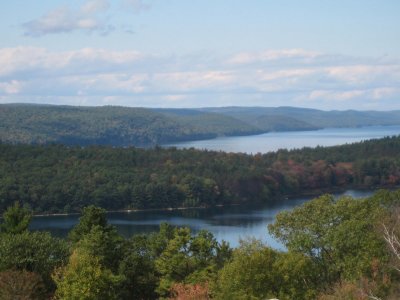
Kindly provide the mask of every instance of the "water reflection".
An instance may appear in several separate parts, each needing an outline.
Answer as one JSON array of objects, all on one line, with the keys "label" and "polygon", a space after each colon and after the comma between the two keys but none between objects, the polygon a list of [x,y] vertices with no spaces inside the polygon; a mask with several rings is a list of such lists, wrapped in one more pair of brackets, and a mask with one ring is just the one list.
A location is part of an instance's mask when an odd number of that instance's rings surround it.
[{"label": "water reflection", "polygon": [[[153,211],[122,213],[109,213],[108,218],[109,222],[117,227],[118,231],[125,237],[129,237],[134,234],[156,232],[162,222],[167,222],[175,226],[186,226],[191,228],[193,232],[197,232],[203,229],[210,230],[219,241],[224,240],[228,241],[234,247],[238,245],[241,238],[254,237],[263,241],[276,248],[282,248],[282,246],[270,236],[267,231],[267,225],[274,222],[276,214],[281,211],[291,209],[309,200],[310,197],[293,199],[285,199],[271,203],[262,205],[249,205],[218,207],[206,209],[175,210],[171,211]],[[65,237],[73,226],[78,222],[79,215],[72,215],[70,216],[60,216],[38,217],[33,218],[31,229],[36,230],[46,230],[59,237]],[[365,197],[371,195],[372,191],[359,191],[349,190],[336,196],[349,195],[353,197]]]}]

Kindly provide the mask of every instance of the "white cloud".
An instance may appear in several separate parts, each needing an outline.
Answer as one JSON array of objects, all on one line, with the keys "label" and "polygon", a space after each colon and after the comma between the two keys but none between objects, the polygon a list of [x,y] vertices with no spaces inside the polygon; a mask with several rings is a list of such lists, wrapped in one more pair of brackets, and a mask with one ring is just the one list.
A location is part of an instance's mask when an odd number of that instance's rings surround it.
[{"label": "white cloud", "polygon": [[86,14],[92,14],[106,10],[110,7],[110,6],[107,0],[89,0],[91,1],[87,1],[80,9],[81,13]]},{"label": "white cloud", "polygon": [[171,88],[176,91],[185,91],[190,92],[195,90],[208,89],[212,88],[218,90],[226,88],[228,86],[230,86],[236,82],[236,77],[232,72],[222,71],[202,71],[192,72],[181,71],[179,72],[172,72],[157,74],[155,74],[153,79],[157,82],[158,81],[163,89],[167,89]]},{"label": "white cloud", "polygon": [[261,70],[258,71],[259,77],[262,80],[264,80],[268,81],[281,79],[288,78],[300,78],[314,74],[319,71],[317,69],[311,68],[305,69],[307,68],[302,68],[298,69],[288,69],[275,71]]},{"label": "white cloud", "polygon": [[261,52],[255,53],[250,53],[246,52],[237,54],[232,57],[228,59],[228,63],[239,65],[257,63],[276,60],[297,58],[304,59],[312,59],[322,54],[317,52],[309,51],[302,49],[285,49],[281,50],[269,50]]},{"label": "white cloud", "polygon": [[372,90],[371,94],[371,98],[374,99],[379,100],[384,98],[393,96],[397,94],[398,96],[400,93],[400,88],[388,87],[380,87],[382,88],[377,88]]},{"label": "white cloud", "polygon": [[0,82],[0,94],[2,93],[10,95],[18,94],[20,91],[22,86],[21,82],[20,82],[16,80],[13,80],[9,82]]},{"label": "white cloud", "polygon": [[[306,51],[295,50],[269,51],[271,60],[258,64],[249,59],[249,63],[233,64],[225,57],[210,60],[208,55],[175,57],[145,54],[135,51],[114,51],[102,49],[86,48],[78,50],[57,52],[35,47],[0,48],[0,95],[3,102],[20,102],[25,99],[29,102],[58,102],[68,104],[84,103],[93,105],[105,103],[118,105],[165,106],[169,104],[174,106],[259,105],[283,105],[314,106],[322,108],[354,108],[371,107],[377,103],[396,103],[396,99],[400,100],[400,62],[382,62],[377,59],[363,59],[363,63],[355,57],[353,65],[349,58],[344,59],[321,55],[314,56]],[[298,54],[307,60],[300,59],[293,64],[292,58]],[[278,57],[279,63],[272,57]],[[320,65],[322,56],[324,63]]]},{"label": "white cloud", "polygon": [[387,98],[395,95],[400,96],[400,89],[395,88],[379,87],[381,88],[376,88],[360,90],[334,91],[336,90],[316,90],[311,92],[309,96],[309,100],[321,100],[346,101],[350,101],[356,99],[375,100],[379,100]]},{"label": "white cloud", "polygon": [[395,78],[396,80],[400,80],[400,65],[380,65],[372,64],[370,65],[365,65],[343,66],[334,66],[326,68],[325,70],[328,76],[348,83],[355,84],[359,84],[368,83],[375,80],[380,77],[384,77],[384,80],[389,80]]},{"label": "white cloud", "polygon": [[343,101],[351,100],[352,99],[361,97],[366,95],[366,91],[360,90],[340,91],[320,90],[315,90],[317,91],[312,91],[309,98],[312,100],[321,99],[325,99]]},{"label": "white cloud", "polygon": [[178,102],[183,100],[187,98],[187,96],[182,94],[177,94],[179,95],[174,94],[176,95],[166,95],[165,98],[168,102]]},{"label": "white cloud", "polygon": [[107,11],[109,7],[109,4],[107,0],[89,0],[78,9],[73,9],[67,6],[57,8],[45,14],[40,18],[27,22],[22,25],[24,29],[24,35],[37,37],[49,34],[62,33],[80,30],[87,32],[98,32],[102,34],[106,34],[113,30],[113,26],[107,24],[106,19],[103,15],[103,12]]},{"label": "white cloud", "polygon": [[12,78],[21,76],[23,77],[31,74],[36,76],[46,76],[53,75],[57,76],[69,74],[87,74],[93,73],[97,74],[115,69],[119,70],[132,67],[136,63],[140,62],[145,56],[136,51],[112,51],[100,49],[86,48],[74,51],[54,52],[49,51],[44,48],[30,47],[17,47],[15,48],[4,48],[0,49],[0,78]]},{"label": "white cloud", "polygon": [[145,1],[143,0],[123,0],[122,3],[123,7],[135,13],[138,13],[142,11],[150,9],[151,5]]}]

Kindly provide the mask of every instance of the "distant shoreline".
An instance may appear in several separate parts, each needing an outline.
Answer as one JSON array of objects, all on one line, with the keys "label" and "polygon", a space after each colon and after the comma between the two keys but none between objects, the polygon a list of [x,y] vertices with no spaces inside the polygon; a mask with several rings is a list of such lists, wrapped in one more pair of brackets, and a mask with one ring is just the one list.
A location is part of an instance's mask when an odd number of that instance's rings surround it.
[{"label": "distant shoreline", "polygon": [[[400,186],[384,186],[370,187],[354,186],[350,186],[345,188],[341,188],[322,189],[310,191],[307,191],[293,195],[282,195],[276,198],[271,201],[287,200],[291,200],[296,198],[305,197],[317,197],[324,194],[339,194],[349,190],[362,191],[368,191],[375,192],[381,189],[396,190],[394,189],[400,188]],[[132,209],[110,210],[106,210],[106,213],[127,213],[148,212],[152,212],[161,211],[159,212],[172,211],[188,210],[197,209],[205,209],[217,207],[227,207],[244,205],[255,204],[259,204],[262,202],[256,202],[252,203],[243,203],[221,204],[210,206],[179,207],[162,208],[140,209]],[[45,213],[33,214],[33,217],[44,217],[65,216],[82,215],[78,212],[73,212],[71,213]]]}]

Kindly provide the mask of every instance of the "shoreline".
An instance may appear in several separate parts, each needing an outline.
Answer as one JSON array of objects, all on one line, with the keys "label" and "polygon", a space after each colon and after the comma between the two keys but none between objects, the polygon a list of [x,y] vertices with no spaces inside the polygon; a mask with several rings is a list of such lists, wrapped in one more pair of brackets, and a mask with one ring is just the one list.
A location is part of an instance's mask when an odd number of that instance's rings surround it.
[{"label": "shoreline", "polygon": [[[166,149],[171,148],[184,149],[188,149],[193,148],[199,150],[219,151],[226,152],[233,152],[228,150],[218,150],[208,149],[204,147],[198,147],[191,145],[186,146],[185,144],[190,143],[203,142],[208,141],[212,141],[223,138],[248,137],[266,135],[264,134],[281,133],[312,132],[315,132],[323,130],[338,129],[355,129],[383,127],[399,127],[400,124],[388,124],[384,125],[366,125],[344,126],[335,126],[319,127],[307,129],[302,128],[298,129],[284,130],[272,130],[264,131],[260,133],[248,134],[220,135],[210,138],[202,139],[204,138],[197,139],[193,139],[170,142],[163,143],[143,146],[144,149],[154,148],[155,146],[159,146]],[[354,141],[348,142],[342,144],[328,145],[322,147],[331,147],[340,146],[340,145],[357,143],[361,141],[371,140],[383,138],[384,136],[380,137],[372,137],[363,139],[358,141]],[[263,154],[280,151],[281,147],[279,149],[267,151],[268,152],[259,152]],[[281,148],[283,149],[291,150],[296,149],[302,149],[301,148]],[[253,155],[253,152],[243,152],[247,154]],[[243,153],[238,151],[234,151],[234,153]],[[313,145],[312,148],[316,148]],[[392,136],[390,135],[384,135],[387,136]]]},{"label": "shoreline", "polygon": [[[368,191],[375,192],[381,189],[395,190],[400,188],[400,186],[379,186],[373,187],[351,186],[346,187],[339,187],[328,189],[321,189],[309,191],[305,191],[300,193],[289,195],[281,195],[275,198],[271,199],[271,201],[287,200],[291,200],[296,198],[307,197],[314,198],[324,194],[334,194],[332,195],[343,193],[350,190],[361,191]],[[204,209],[221,207],[236,206],[254,204],[260,204],[261,202],[249,203],[242,203],[220,204],[212,206],[205,206],[183,207],[156,208],[146,209],[130,209],[110,210],[106,210],[106,214],[113,213],[127,213],[148,212],[152,212],[161,211],[159,212],[172,211],[186,210],[197,209]],[[44,217],[65,216],[82,215],[78,212],[72,212],[70,213],[43,213],[33,214],[32,217]]]},{"label": "shoreline", "polygon": [[[234,203],[230,204],[220,204],[212,206],[206,206],[208,207],[203,206],[187,207],[162,208],[142,209],[132,209],[110,210],[106,210],[106,213],[131,213],[142,212],[163,211],[176,211],[180,210],[201,209],[205,209],[215,207],[236,206],[240,205],[245,203]],[[41,217],[62,216],[80,215],[82,214],[78,212],[75,212],[71,213],[52,213],[47,214],[43,213],[39,214],[33,214],[33,217]]]}]

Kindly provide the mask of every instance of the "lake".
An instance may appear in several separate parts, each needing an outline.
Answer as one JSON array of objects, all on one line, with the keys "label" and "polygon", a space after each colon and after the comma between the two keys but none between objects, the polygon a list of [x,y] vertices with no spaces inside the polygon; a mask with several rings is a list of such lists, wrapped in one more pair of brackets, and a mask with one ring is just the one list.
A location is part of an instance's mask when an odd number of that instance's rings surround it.
[{"label": "lake", "polygon": [[[165,211],[153,211],[122,213],[109,213],[108,218],[110,223],[116,226],[121,234],[128,237],[134,234],[158,231],[160,223],[167,222],[176,226],[188,226],[195,232],[203,229],[210,230],[219,241],[226,240],[233,246],[238,246],[240,238],[253,237],[259,239],[276,248],[283,248],[280,244],[267,234],[267,225],[273,222],[277,213],[294,207],[311,199],[304,198],[277,201],[266,205],[250,206],[233,206],[202,209],[196,209]],[[232,152],[240,152],[251,153],[275,151],[281,148],[289,149],[307,147],[338,145],[387,136],[400,135],[400,126],[370,126],[372,127],[348,128],[332,128],[313,131],[283,132],[276,132],[259,135],[236,137],[224,137],[208,140],[181,143],[170,145],[180,148],[192,147],[196,148]],[[79,216],[75,215],[61,216],[34,217],[30,229],[39,230],[47,230],[58,236],[64,237],[78,221]],[[350,191],[345,193],[357,198],[369,195],[373,192]]]},{"label": "lake", "polygon": [[290,149],[307,147],[326,146],[331,146],[357,142],[377,138],[381,138],[387,136],[400,135],[400,125],[394,126],[372,126],[353,128],[329,128],[312,131],[273,132],[257,135],[233,137],[223,137],[207,140],[185,142],[163,145],[166,147],[189,148],[205,149],[210,150],[230,152],[239,152],[253,154],[258,153],[264,153],[278,150],[279,149]]},{"label": "lake", "polygon": [[[274,248],[282,249],[282,245],[275,240],[268,234],[267,225],[273,222],[277,213],[281,211],[291,209],[309,200],[310,196],[294,199],[285,199],[264,205],[248,205],[220,207],[201,209],[173,210],[169,211],[148,211],[124,213],[108,213],[108,219],[111,224],[115,225],[119,232],[126,237],[140,233],[146,233],[158,231],[159,225],[163,222],[167,222],[175,226],[186,226],[191,228],[194,233],[204,228],[213,233],[218,241],[227,240],[233,247],[238,246],[240,238],[254,237],[263,241]],[[73,226],[78,222],[79,215],[69,215],[67,216],[56,216],[34,217],[31,224],[31,230],[43,230],[50,231],[54,236],[65,237]],[[335,196],[349,195],[356,198],[370,196],[373,191],[361,191],[349,190]]]}]

